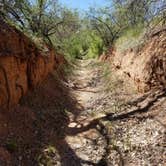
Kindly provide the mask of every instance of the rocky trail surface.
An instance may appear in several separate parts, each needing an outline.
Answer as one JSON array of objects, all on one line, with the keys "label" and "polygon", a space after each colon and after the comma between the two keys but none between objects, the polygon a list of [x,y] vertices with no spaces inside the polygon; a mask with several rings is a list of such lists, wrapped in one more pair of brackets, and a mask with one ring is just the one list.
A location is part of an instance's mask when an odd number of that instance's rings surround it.
[{"label": "rocky trail surface", "polygon": [[71,92],[78,102],[79,111],[74,114],[69,114],[70,121],[65,132],[66,137],[62,140],[61,149],[61,161],[58,165],[71,166],[116,166],[114,165],[123,166],[121,165],[134,166],[136,165],[141,166],[148,165],[155,166],[159,165],[164,166],[166,162],[166,121],[165,108],[166,99],[164,90],[156,90],[143,95],[144,94],[137,94],[131,86],[125,84],[120,78],[111,76],[111,70],[107,64],[103,64],[90,60],[79,60],[74,66],[74,70],[73,74],[68,81],[67,84]]},{"label": "rocky trail surface", "polygon": [[140,94],[123,78],[115,74],[111,69],[110,64],[99,62],[96,60],[79,60],[70,66],[68,77],[63,76],[60,68],[60,73],[55,72],[37,88],[32,92],[28,93],[22,100],[17,108],[12,112],[0,112],[1,125],[0,135],[1,133],[0,141],[1,145],[0,150],[0,166],[93,166],[165,166],[166,160],[166,94],[165,89],[155,89],[144,94]]},{"label": "rocky trail surface", "polygon": [[106,165],[105,156],[106,156],[108,144],[104,127],[102,124],[100,124],[96,117],[94,117],[90,114],[93,109],[93,105],[92,101],[94,97],[98,95],[101,89],[100,84],[99,74],[99,70],[91,67],[95,62],[87,60],[82,61],[80,60],[74,66],[74,70],[73,74],[68,81],[67,85],[70,89],[72,96],[74,96],[78,102],[78,112],[74,114],[69,114],[70,122],[67,127],[65,133],[66,137],[63,141],[63,145],[67,144],[69,148],[63,147],[63,160],[62,158],[63,163],[59,163],[59,165],[72,166],[82,166],[97,165],[99,166]]}]

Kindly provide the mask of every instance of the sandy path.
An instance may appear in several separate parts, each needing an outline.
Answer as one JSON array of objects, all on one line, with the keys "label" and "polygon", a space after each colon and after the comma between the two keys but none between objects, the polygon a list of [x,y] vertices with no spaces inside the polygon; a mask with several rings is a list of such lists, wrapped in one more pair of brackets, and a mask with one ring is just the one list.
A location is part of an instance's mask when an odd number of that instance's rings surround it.
[{"label": "sandy path", "polygon": [[[73,75],[71,79],[72,85],[71,92],[77,100],[81,108],[81,110],[77,116],[70,115],[70,121],[66,133],[65,143],[71,148],[68,152],[67,148],[63,153],[65,159],[62,165],[67,166],[104,166],[119,165],[117,166],[128,165],[133,166],[138,165],[140,166],[149,165],[153,166],[158,165],[165,166],[165,148],[164,148],[166,137],[166,131],[164,126],[156,119],[160,118],[162,122],[165,118],[162,116],[164,113],[163,106],[166,102],[161,103],[162,100],[166,101],[165,92],[160,91],[150,92],[144,96],[144,94],[140,95],[136,93],[127,85],[121,80],[111,78],[110,73],[107,77],[113,79],[107,84],[105,84],[104,70],[103,66],[98,67],[96,61],[89,60],[77,61]],[[111,85],[112,89],[105,91]],[[137,105],[134,104],[136,101]],[[159,105],[159,107],[155,107]]]},{"label": "sandy path", "polygon": [[[64,160],[67,162],[63,165],[70,166],[82,166],[99,165],[104,164],[104,160],[103,158],[105,155],[106,148],[107,144],[105,138],[102,133],[101,128],[97,128],[97,123],[94,119],[94,117],[92,117],[86,112],[93,108],[92,107],[91,102],[90,102],[93,97],[97,95],[99,88],[96,83],[97,80],[94,81],[94,79],[97,75],[98,74],[98,70],[94,70],[96,69],[90,67],[90,64],[94,62],[89,60],[85,60],[83,61],[78,61],[77,63],[77,67],[74,72],[72,80],[73,80],[72,94],[74,95],[79,103],[80,106],[81,104],[82,109],[79,115],[76,117],[72,115],[70,117],[70,123],[69,123],[67,131],[66,131],[68,136],[65,139],[66,142],[71,148],[74,152],[75,153],[75,157],[70,157],[70,153],[67,149],[65,153],[66,153],[65,158],[67,155],[68,159],[69,160]],[[93,85],[95,84],[96,86]]]}]

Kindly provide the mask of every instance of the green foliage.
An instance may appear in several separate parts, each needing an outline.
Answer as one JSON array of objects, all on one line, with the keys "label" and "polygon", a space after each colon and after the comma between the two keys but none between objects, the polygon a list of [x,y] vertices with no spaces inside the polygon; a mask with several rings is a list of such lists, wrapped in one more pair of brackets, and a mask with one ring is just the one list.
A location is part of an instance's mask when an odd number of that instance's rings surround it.
[{"label": "green foliage", "polygon": [[83,52],[86,52],[89,48],[89,47],[88,43],[84,42],[86,43],[82,43],[82,48]]},{"label": "green foliage", "polygon": [[89,45],[89,49],[86,57],[89,58],[95,58],[99,56],[103,53],[104,49],[104,46],[102,41],[101,38],[94,33],[92,33],[91,36]]},{"label": "green foliage", "polygon": [[76,58],[81,58],[79,59],[86,58],[93,58],[97,57],[102,53],[104,48],[103,47],[102,41],[99,36],[95,34],[93,30],[81,29],[78,32],[72,36],[71,37],[71,38],[66,39],[64,43],[62,43],[63,45],[63,51],[67,58],[71,60],[75,59]]},{"label": "green foliage", "polygon": [[97,34],[101,39],[105,47],[111,47],[114,43],[114,42],[118,37],[119,34],[121,30],[122,29],[117,26],[116,26],[110,18],[109,12],[106,7],[102,9],[97,10],[95,9],[91,9],[89,14],[89,18],[91,21],[91,26],[94,31],[96,31]]},{"label": "green foliage", "polygon": [[109,5],[103,8],[98,9],[92,8],[90,10],[88,14],[91,21],[91,26],[102,40],[104,45],[106,48],[110,48],[114,46],[115,43],[118,39],[119,47],[122,43],[122,47],[127,48],[134,47],[138,45],[139,42],[140,44],[140,39],[135,38],[140,36],[141,31],[144,31],[144,29],[149,29],[149,25],[153,22],[158,22],[156,23],[163,22],[160,24],[165,24],[166,12],[164,7],[166,4],[165,2],[161,0],[157,1],[149,0],[110,0],[110,7]]},{"label": "green foliage", "polygon": [[[5,20],[9,21],[16,25],[18,27],[24,32],[28,32],[26,33],[41,38],[48,44],[56,48],[57,45],[67,38],[68,38],[74,34],[79,28],[79,17],[78,12],[70,10],[66,8],[61,6],[58,2],[59,1],[45,0],[37,0],[33,1],[29,0],[15,0],[17,1],[11,0],[4,0],[0,5],[1,5],[0,12]],[[53,42],[56,41],[56,44]]]},{"label": "green foliage", "polygon": [[121,36],[117,39],[115,45],[118,51],[121,52],[122,52],[130,48],[137,48],[141,46],[144,42],[145,41],[144,37],[145,29],[143,26],[139,25],[138,25],[133,28],[129,28],[125,30]]},{"label": "green foliage", "polygon": [[108,49],[116,45],[121,50],[137,46],[137,45],[142,44],[141,36],[145,30],[154,25],[165,25],[166,21],[165,1],[160,0],[156,1],[152,0],[110,0],[110,4],[102,8],[90,8],[89,12],[86,13],[86,17],[80,16],[78,11],[63,6],[56,0],[2,0],[0,3],[0,16],[7,21],[13,24],[18,28],[31,37],[37,45],[42,48],[43,42],[56,49],[56,51],[66,56],[69,60],[73,60],[76,58],[96,58]]}]

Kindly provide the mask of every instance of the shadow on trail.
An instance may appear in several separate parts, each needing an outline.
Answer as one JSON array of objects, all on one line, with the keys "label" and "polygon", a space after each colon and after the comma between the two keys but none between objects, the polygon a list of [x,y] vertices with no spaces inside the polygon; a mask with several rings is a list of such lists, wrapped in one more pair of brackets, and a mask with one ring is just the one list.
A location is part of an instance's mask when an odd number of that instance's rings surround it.
[{"label": "shadow on trail", "polygon": [[[106,166],[102,160],[97,164],[90,161],[84,160],[77,156],[75,152],[66,141],[65,138],[70,135],[87,131],[91,128],[96,128],[97,122],[92,122],[87,126],[80,129],[82,130],[73,129],[68,127],[70,120],[70,116],[73,116],[73,119],[76,120],[80,113],[80,112],[84,110],[83,106],[79,105],[77,100],[75,98],[70,92],[69,88],[65,87],[57,77],[52,74],[48,79],[32,92],[28,93],[22,100],[19,106],[11,112],[0,112],[0,119],[2,115],[6,122],[0,122],[1,123],[7,123],[6,133],[0,132],[0,141],[2,146],[11,154],[10,165],[13,166],[21,165],[28,166],[37,166],[40,164],[47,165],[47,162],[58,166],[57,161],[60,161],[62,166],[81,166],[85,164],[92,166]],[[56,149],[56,153],[52,152],[50,147]],[[59,159],[56,159],[56,155],[59,155]],[[9,144],[6,142],[12,142]]]},{"label": "shadow on trail", "polygon": [[[97,163],[88,163],[95,166],[107,166],[107,157],[109,153],[109,148],[107,147],[111,144],[110,140],[111,141],[109,136],[105,127],[101,122],[101,120],[111,121],[124,120],[122,119],[134,118],[141,113],[145,113],[149,111],[156,102],[161,98],[166,96],[166,94],[165,90],[156,94],[150,95],[151,99],[148,100],[147,104],[140,108],[138,108],[129,112],[117,115],[111,114],[113,113],[108,114],[104,117],[93,120],[87,125],[85,126],[83,125],[79,128],[76,127],[70,128],[67,129],[66,135],[73,136],[74,136],[80,133],[87,131],[91,129],[95,129],[99,131],[101,135],[103,135],[107,143],[107,146],[101,160]],[[120,165],[124,165],[124,163],[123,156],[117,146],[114,150],[116,150],[118,153],[120,157]],[[142,96],[135,101],[135,103],[139,104],[139,103],[143,102]],[[80,160],[81,163],[78,164],[80,164],[84,162]],[[146,100],[146,98],[143,99]],[[148,97],[147,95],[146,97]]]},{"label": "shadow on trail", "polygon": [[[91,121],[88,125],[80,127],[81,128],[68,128],[66,135],[73,136],[83,132],[87,131],[91,129],[95,129],[99,131],[105,138],[107,142],[107,146],[108,145],[110,144],[110,140],[106,130],[104,126],[99,122],[102,120],[106,120],[113,121],[125,119],[130,118],[132,118],[133,115],[137,115],[139,113],[143,113],[149,111],[149,110],[157,100],[161,98],[166,96],[165,92],[162,93],[158,95],[149,102],[143,108],[139,108],[134,110],[130,112],[125,113],[113,116],[115,115],[111,113],[106,115],[105,117],[99,118]],[[102,158],[102,159],[99,163],[93,165],[101,165],[101,163],[100,162],[104,163],[106,163],[102,165],[106,166],[107,165],[106,160],[106,158],[109,152],[109,149],[106,149],[106,151]],[[116,147],[116,151],[119,153],[121,160],[121,165],[124,165],[123,156],[122,156],[120,151],[119,151],[118,147]],[[140,101],[140,99],[137,100]],[[98,125],[99,127],[99,128],[97,127]]]},{"label": "shadow on trail", "polygon": [[[160,98],[165,97],[166,97],[166,90],[162,90],[164,91],[159,92],[156,94],[150,94],[150,98],[143,107],[139,106],[138,105],[145,100],[146,100],[146,98],[142,99],[142,97],[138,98],[136,102],[135,100],[134,102],[137,106],[137,108],[131,111],[119,114],[120,115],[115,115],[115,116],[111,114],[111,117],[109,114],[105,117],[104,118],[111,121],[121,120],[124,119],[129,118],[139,113],[139,114],[148,112],[152,107]],[[148,99],[148,96],[147,97]]]},{"label": "shadow on trail", "polygon": [[[53,155],[52,157],[50,153],[48,156],[43,155],[43,151],[45,151],[50,145],[53,146],[60,157],[60,161],[62,166],[81,166],[81,163],[84,163],[93,165],[94,164],[89,162],[81,159],[77,156],[72,148],[68,144],[65,139],[68,126],[70,122],[69,115],[74,116],[74,119],[77,119],[77,117],[84,108],[80,105],[79,105],[76,99],[70,93],[70,89],[69,89],[61,84],[60,80],[51,77],[49,81],[45,84],[45,83],[38,89],[34,93],[23,99],[23,105],[29,106],[34,113],[36,117],[36,121],[34,122],[37,133],[34,137],[34,142],[31,143],[38,145],[37,149],[37,154],[35,159],[32,165],[38,165],[39,163],[43,164],[47,164],[47,157],[50,157],[50,162],[51,160],[53,165],[54,163]],[[42,156],[40,160],[37,159],[37,156]],[[31,158],[34,159],[33,152]],[[28,165],[29,163],[25,165]]]},{"label": "shadow on trail", "polygon": [[[51,75],[48,79],[32,92],[28,93],[22,100],[19,106],[12,111],[8,112],[0,111],[0,126],[6,124],[6,128],[2,130],[0,127],[0,147],[2,147],[8,151],[10,155],[8,161],[4,162],[5,164],[10,162],[9,166],[15,166],[19,165],[30,166],[36,166],[40,164],[47,165],[47,162],[52,162],[52,165],[55,165],[52,152],[46,153],[50,146],[54,147],[59,154],[61,161],[61,165],[65,166],[69,165],[70,166],[75,165],[79,166],[83,162],[88,163],[88,161],[84,161],[79,158],[67,143],[65,140],[66,134],[65,132],[68,127],[70,120],[69,116],[73,115],[75,120],[77,117],[83,109],[83,108],[71,94],[69,88],[65,87],[61,82],[55,75]],[[0,155],[0,162],[1,160],[1,153]],[[50,161],[47,159],[50,158]]]},{"label": "shadow on trail", "polygon": [[[52,165],[56,165],[56,161],[55,157],[57,152],[62,166],[82,166],[82,164],[87,164],[91,166],[108,166],[106,161],[109,150],[110,139],[106,129],[101,122],[101,120],[106,120],[113,121],[125,119],[132,117],[140,113],[146,112],[161,98],[166,96],[165,91],[157,94],[152,97],[147,104],[132,111],[115,115],[111,113],[101,118],[90,121],[87,125],[81,125],[81,128],[75,127],[68,127],[70,122],[70,116],[75,117],[72,119],[76,120],[80,113],[80,112],[84,110],[83,106],[79,105],[75,97],[70,93],[70,89],[66,87],[61,83],[59,79],[52,75],[49,79],[39,86],[39,87],[22,99],[21,104],[12,112],[0,112],[1,124],[0,125],[7,124],[6,131],[4,132],[0,132],[0,138],[1,146],[5,148],[10,152],[11,156],[11,160],[12,166],[22,165],[27,166],[36,166],[40,164],[47,165],[49,159]],[[65,139],[68,136],[74,136],[80,133],[90,130],[91,129],[96,129],[104,137],[106,141],[107,147],[105,147],[105,152],[98,163],[95,163],[81,159],[70,146]],[[137,105],[145,99],[139,99],[134,102],[138,104]],[[50,146],[56,149],[56,153],[50,150],[49,148]],[[122,164],[123,166],[123,157],[121,157]],[[13,142],[9,144],[6,142]],[[14,144],[14,148],[10,149],[12,148]]]}]

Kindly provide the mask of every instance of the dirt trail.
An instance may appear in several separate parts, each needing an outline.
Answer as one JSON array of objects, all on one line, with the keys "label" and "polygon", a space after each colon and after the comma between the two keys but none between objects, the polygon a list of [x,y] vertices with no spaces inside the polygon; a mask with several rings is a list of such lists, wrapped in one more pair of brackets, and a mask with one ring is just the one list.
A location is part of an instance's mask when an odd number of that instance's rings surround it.
[{"label": "dirt trail", "polygon": [[161,90],[156,91],[145,94],[138,94],[128,85],[126,86],[122,80],[118,78],[111,78],[110,69],[105,74],[105,70],[102,65],[93,60],[81,60],[76,63],[74,72],[70,80],[69,85],[71,89],[71,93],[74,95],[78,102],[81,110],[75,117],[73,113],[70,116],[70,122],[66,131],[66,135],[64,143],[68,145],[69,149],[64,148],[62,160],[61,164],[65,166],[112,166],[116,165],[120,166],[124,165],[131,166],[139,165],[140,166],[149,165],[153,166],[158,165],[164,166],[166,162],[166,154],[165,143],[166,139],[165,116],[163,107],[166,102],[165,91]]},{"label": "dirt trail", "polygon": [[98,93],[101,87],[98,86],[99,80],[95,80],[98,76],[100,70],[90,67],[94,62],[91,60],[83,60],[78,61],[71,79],[71,92],[77,100],[81,110],[78,116],[74,116],[72,113],[70,116],[70,122],[66,131],[66,136],[65,140],[75,154],[72,157],[71,151],[67,149],[63,152],[65,157],[65,162],[61,165],[72,166],[77,166],[106,165],[104,159],[107,147],[107,140],[104,135],[103,130],[98,121],[95,121],[95,117],[92,117],[89,113],[93,108],[91,101]]},{"label": "dirt trail", "polygon": [[1,125],[0,136],[0,166],[17,166],[21,165],[30,166],[101,166],[165,166],[166,160],[166,93],[164,89],[156,90],[151,91],[145,94],[138,94],[133,87],[128,84],[120,77],[111,72],[110,64],[102,63],[95,60],[78,60],[72,66],[73,70],[67,79],[63,74],[56,72],[49,76],[40,86],[23,98],[19,106],[12,112],[5,113],[3,112],[0,113],[1,124],[4,124],[5,128]]}]

